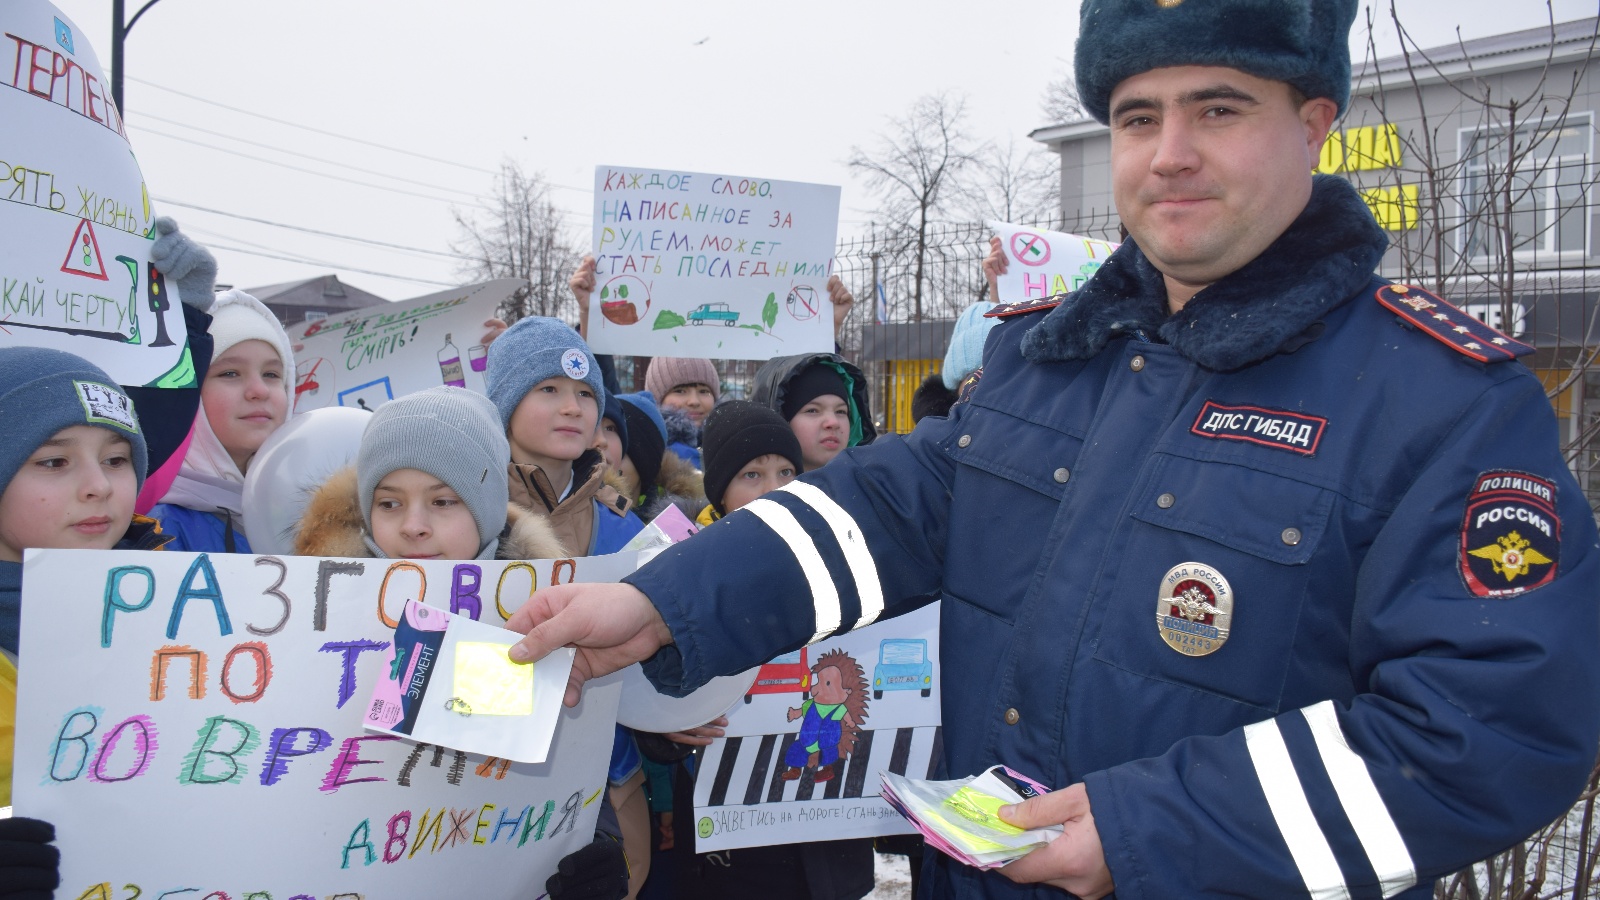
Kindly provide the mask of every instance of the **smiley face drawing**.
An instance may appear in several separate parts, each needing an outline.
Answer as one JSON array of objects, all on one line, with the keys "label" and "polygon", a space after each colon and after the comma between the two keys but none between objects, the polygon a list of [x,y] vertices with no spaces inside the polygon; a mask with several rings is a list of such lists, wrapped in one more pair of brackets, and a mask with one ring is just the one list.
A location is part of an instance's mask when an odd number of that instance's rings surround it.
[{"label": "smiley face drawing", "polygon": [[637,277],[630,275],[621,275],[613,278],[600,288],[601,311],[606,320],[619,325],[633,325],[648,311],[650,306],[650,286]]}]

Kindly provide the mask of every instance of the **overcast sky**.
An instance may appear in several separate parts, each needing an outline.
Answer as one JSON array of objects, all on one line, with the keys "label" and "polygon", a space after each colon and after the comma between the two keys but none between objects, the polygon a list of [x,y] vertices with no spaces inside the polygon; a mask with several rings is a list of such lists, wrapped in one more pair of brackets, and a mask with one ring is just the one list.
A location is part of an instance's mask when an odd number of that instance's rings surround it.
[{"label": "overcast sky", "polygon": [[[125,103],[129,136],[156,205],[217,253],[223,282],[246,288],[337,272],[342,280],[391,299],[407,299],[458,281],[448,245],[457,236],[451,207],[470,213],[504,158],[559,184],[554,197],[569,212],[574,236],[586,240],[596,164],[647,166],[843,185],[841,233],[863,230],[875,203],[844,165],[853,145],[870,145],[888,116],[903,114],[920,95],[944,91],[967,97],[972,133],[982,140],[1027,143],[1027,132],[1046,124],[1039,107],[1045,84],[1068,70],[1077,29],[1076,2],[979,5],[943,0],[785,3],[531,2],[367,0],[162,0],[141,18],[127,40]],[[1424,46],[1518,30],[1548,21],[1543,0],[1399,0],[1402,18]],[[110,67],[110,0],[55,0],[92,41],[103,66]],[[1552,0],[1556,21],[1595,15],[1597,0]],[[310,229],[435,252],[426,254],[307,234]],[[1398,49],[1387,20],[1378,31],[1380,54]],[[1365,48],[1364,24],[1351,43]],[[144,0],[127,0],[130,16]]]}]

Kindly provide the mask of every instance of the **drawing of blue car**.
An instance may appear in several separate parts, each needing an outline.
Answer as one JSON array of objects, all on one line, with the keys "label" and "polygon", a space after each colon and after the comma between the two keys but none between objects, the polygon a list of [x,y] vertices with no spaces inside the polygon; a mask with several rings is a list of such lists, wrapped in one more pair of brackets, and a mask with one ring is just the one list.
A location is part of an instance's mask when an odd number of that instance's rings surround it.
[{"label": "drawing of blue car", "polygon": [[878,663],[874,670],[873,693],[875,699],[882,699],[884,691],[919,690],[923,698],[931,695],[933,665],[928,656],[926,639],[887,639],[880,642],[880,655]]}]

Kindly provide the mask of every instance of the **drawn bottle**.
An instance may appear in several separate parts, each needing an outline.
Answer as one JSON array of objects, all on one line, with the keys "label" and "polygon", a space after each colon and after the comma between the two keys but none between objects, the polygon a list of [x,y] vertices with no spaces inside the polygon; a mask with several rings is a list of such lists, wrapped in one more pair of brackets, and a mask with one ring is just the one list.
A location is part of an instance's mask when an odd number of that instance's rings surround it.
[{"label": "drawn bottle", "polygon": [[437,357],[441,369],[444,385],[466,388],[462,363],[458,348],[452,343],[451,335],[447,333],[445,346],[438,352]]}]

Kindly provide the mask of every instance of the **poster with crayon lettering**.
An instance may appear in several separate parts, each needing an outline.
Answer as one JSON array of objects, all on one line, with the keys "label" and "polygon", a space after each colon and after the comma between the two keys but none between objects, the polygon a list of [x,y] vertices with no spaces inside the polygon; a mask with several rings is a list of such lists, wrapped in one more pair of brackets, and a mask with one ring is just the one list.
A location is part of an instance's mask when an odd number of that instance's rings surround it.
[{"label": "poster with crayon lettering", "polygon": [[487,347],[481,343],[487,319],[494,317],[499,306],[528,285],[526,279],[498,279],[433,293],[413,300],[362,308],[294,326],[289,335],[295,348],[297,379],[294,410],[298,413],[329,406],[345,406],[372,410],[388,400],[444,384],[486,393]]},{"label": "poster with crayon lettering", "polygon": [[1010,303],[1041,299],[1057,294],[1076,290],[1088,280],[1118,245],[1098,239],[990,220],[987,224],[1000,239],[1008,264],[1007,272],[996,281],[1000,303]]},{"label": "poster with crayon lettering", "polygon": [[597,353],[763,360],[797,353],[833,350],[833,314],[826,287],[833,265],[840,199],[840,187],[726,174],[601,166],[596,169],[593,238],[597,285],[590,298],[589,343]]},{"label": "poster with crayon lettering", "polygon": [[120,384],[184,387],[195,383],[183,314],[176,292],[149,263],[156,211],[111,95],[109,82],[84,31],[47,0],[12,0],[0,6],[0,121],[0,227],[0,346],[34,345],[60,349],[94,361]]},{"label": "poster with crayon lettering", "polygon": [[[363,729],[378,684],[390,674],[397,623],[410,599],[498,626],[538,587],[573,581],[614,581],[634,569],[636,554],[554,561],[421,561],[102,551],[28,551],[25,563],[14,779],[15,813],[53,822],[62,856],[60,897],[366,898],[459,897],[533,900],[562,857],[592,841],[613,739],[620,677],[590,683],[578,708],[561,708],[546,762],[527,764]],[[446,680],[460,667],[439,659]]]}]

